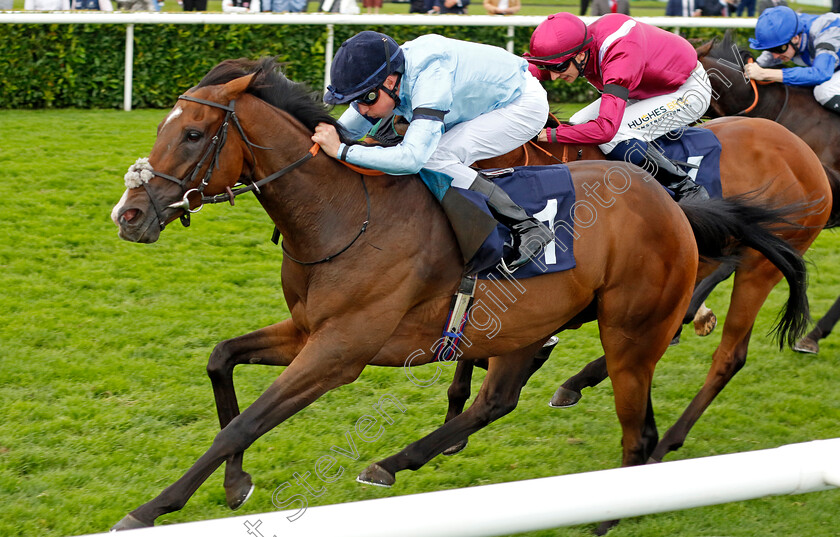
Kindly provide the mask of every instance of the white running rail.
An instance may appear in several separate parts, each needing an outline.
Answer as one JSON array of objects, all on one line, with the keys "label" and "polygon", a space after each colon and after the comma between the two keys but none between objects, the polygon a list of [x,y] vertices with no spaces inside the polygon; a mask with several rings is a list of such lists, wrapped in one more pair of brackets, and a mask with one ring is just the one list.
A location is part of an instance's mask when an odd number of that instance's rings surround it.
[{"label": "white running rail", "polygon": [[[774,495],[798,494],[840,487],[840,438],[782,446],[778,448],[656,464],[418,494],[309,508],[302,516],[291,523],[285,518],[294,514],[291,510],[135,530],[125,535],[129,537],[305,537],[336,535],[344,537],[470,537],[497,536],[739,501]],[[93,537],[114,536],[103,533]]]}]

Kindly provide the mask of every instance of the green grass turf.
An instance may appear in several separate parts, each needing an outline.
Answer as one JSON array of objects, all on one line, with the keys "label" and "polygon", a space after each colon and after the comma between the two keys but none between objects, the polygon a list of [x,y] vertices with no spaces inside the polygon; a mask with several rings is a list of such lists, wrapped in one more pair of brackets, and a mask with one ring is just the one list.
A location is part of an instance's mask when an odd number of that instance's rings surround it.
[{"label": "green grass turf", "polygon": [[[0,342],[0,536],[51,537],[101,532],[177,479],[207,449],[218,428],[211,389],[203,368],[215,343],[288,317],[279,284],[280,250],[269,241],[272,227],[253,197],[244,197],[235,206],[211,206],[196,214],[188,230],[173,223],[155,245],[121,242],[108,214],[124,190],[122,177],[130,163],[149,152],[164,111],[4,111],[0,140],[0,279]],[[256,442],[245,456],[245,468],[255,477],[255,494],[237,515],[272,511],[271,492],[298,473],[313,472],[316,459],[345,444],[344,435],[385,393],[395,395],[407,408],[374,443],[356,442],[361,454],[357,461],[342,460],[344,476],[310,501],[310,506],[613,468],[620,463],[619,431],[609,384],[587,391],[576,409],[551,410],[546,403],[559,383],[601,352],[595,326],[590,325],[564,334],[551,359],[524,390],[519,409],[474,436],[466,451],[454,457],[438,457],[417,472],[402,472],[392,490],[358,485],[353,478],[368,464],[393,453],[440,424],[444,415],[446,380],[424,389],[409,383],[400,369],[368,368],[357,382],[328,394]],[[840,336],[827,339],[818,358],[775,349],[766,335],[786,292],[782,283],[758,318],[748,363],[693,429],[686,445],[669,460],[745,451],[837,436],[840,419]],[[610,536],[837,536],[838,490],[639,517],[624,521]],[[720,331],[707,339],[685,334],[682,345],[669,350],[655,373],[653,397],[661,432],[674,421],[702,383]],[[840,239],[826,231],[811,250],[811,297],[816,315],[825,311],[840,290]],[[160,518],[163,524],[232,516],[225,504],[220,470],[201,487],[182,511]],[[276,367],[240,366],[234,376],[242,406],[254,400],[280,372]],[[723,319],[728,301],[726,285],[708,301]],[[527,534],[586,536],[593,525]],[[574,491],[556,491],[558,507]]]}]

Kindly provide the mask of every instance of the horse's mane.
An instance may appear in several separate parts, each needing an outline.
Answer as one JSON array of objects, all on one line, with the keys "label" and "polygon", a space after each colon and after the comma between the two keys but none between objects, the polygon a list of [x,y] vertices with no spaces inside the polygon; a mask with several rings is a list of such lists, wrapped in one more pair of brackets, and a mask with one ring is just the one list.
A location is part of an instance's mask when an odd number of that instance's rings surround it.
[{"label": "horse's mane", "polygon": [[748,59],[752,58],[752,54],[748,51],[737,46],[734,39],[734,35],[731,30],[727,30],[721,40],[714,38],[710,49],[707,54],[708,57],[716,59],[724,59],[736,63],[736,52],[741,57],[741,62],[746,63]]},{"label": "horse's mane", "polygon": [[291,81],[282,73],[279,63],[273,57],[264,57],[256,61],[243,58],[226,60],[213,67],[202,79],[196,87],[219,85],[252,73],[256,73],[246,91],[273,106],[289,113],[312,131],[321,122],[336,126],[341,136],[343,130],[332,116],[318,93],[310,89],[304,84]]}]

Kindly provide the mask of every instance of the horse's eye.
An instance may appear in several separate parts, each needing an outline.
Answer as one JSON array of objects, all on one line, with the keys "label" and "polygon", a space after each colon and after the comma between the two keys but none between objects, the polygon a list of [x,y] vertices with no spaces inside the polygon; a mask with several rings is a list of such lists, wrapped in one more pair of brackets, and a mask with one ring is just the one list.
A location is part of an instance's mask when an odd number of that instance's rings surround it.
[{"label": "horse's eye", "polygon": [[193,130],[189,131],[188,131],[186,135],[186,139],[191,142],[198,142],[202,137],[202,133],[198,131]]}]

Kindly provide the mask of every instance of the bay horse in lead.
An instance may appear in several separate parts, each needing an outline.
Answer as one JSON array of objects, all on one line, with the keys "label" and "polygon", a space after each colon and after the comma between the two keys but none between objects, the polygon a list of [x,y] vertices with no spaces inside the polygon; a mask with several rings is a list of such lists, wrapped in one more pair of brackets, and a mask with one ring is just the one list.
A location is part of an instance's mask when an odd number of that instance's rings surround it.
[{"label": "bay horse in lead", "polygon": [[[367,365],[401,367],[427,364],[433,356],[416,350],[430,348],[440,337],[450,300],[462,277],[463,265],[455,238],[439,203],[416,176],[368,178],[312,147],[310,136],[318,122],[336,123],[317,95],[283,77],[272,59],[256,61],[232,60],[219,64],[182,97],[160,125],[149,159],[139,159],[126,176],[127,190],[111,214],[123,240],[145,243],[157,241],[165,225],[206,203],[226,201],[240,193],[253,191],[284,240],[281,286],[292,318],[216,344],[208,363],[221,429],[208,450],[178,479],[155,498],[130,512],[113,529],[120,530],[150,526],[162,515],[181,509],[204,481],[226,461],[224,484],[228,506],[236,509],[247,499],[254,485],[242,466],[242,454],[253,442],[328,391],[354,381]],[[583,194],[583,183],[609,189],[607,171],[625,177],[624,191],[586,227],[580,225],[575,268],[522,281],[504,281],[500,285],[519,298],[514,306],[499,314],[499,331],[492,338],[473,322],[464,331],[473,344],[463,350],[462,360],[490,358],[488,372],[475,404],[443,428],[410,447],[399,460],[390,459],[368,469],[372,480],[387,480],[404,467],[416,468],[471,432],[513,410],[534,355],[555,332],[597,318],[614,388],[617,414],[622,428],[622,465],[643,464],[658,439],[649,398],[654,366],[666,349],[692,294],[700,255],[716,258],[740,254],[744,245],[765,252],[789,278],[791,298],[779,325],[786,336],[800,332],[807,318],[803,261],[792,247],[768,231],[786,217],[781,211],[723,199],[678,205],[640,169],[628,164],[592,161],[569,165],[576,191]],[[231,375],[236,365],[247,363],[287,367],[262,395],[240,413]],[[476,299],[486,298],[479,288]]]}]

